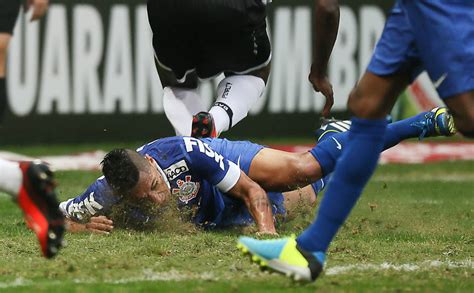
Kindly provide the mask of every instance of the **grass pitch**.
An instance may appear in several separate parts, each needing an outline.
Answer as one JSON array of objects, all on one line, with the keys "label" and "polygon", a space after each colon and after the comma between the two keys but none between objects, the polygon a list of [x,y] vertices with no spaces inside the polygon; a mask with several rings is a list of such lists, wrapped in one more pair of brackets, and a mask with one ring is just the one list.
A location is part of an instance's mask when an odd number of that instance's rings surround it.
[{"label": "grass pitch", "polygon": [[[331,247],[325,274],[316,283],[304,284],[295,283],[280,275],[261,272],[235,249],[237,237],[242,233],[252,234],[252,228],[208,232],[200,230],[169,215],[163,221],[163,228],[150,232],[118,230],[107,236],[91,234],[67,234],[68,245],[55,260],[49,261],[42,259],[34,236],[25,226],[21,218],[21,213],[7,197],[0,196],[0,290],[30,291],[104,292],[111,291],[200,292],[319,291],[323,292],[416,291],[474,292],[474,231],[473,227],[474,197],[474,162],[451,162],[422,165],[393,165],[381,166],[365,191],[356,208]],[[62,200],[80,193],[99,176],[99,172],[60,172],[56,175],[60,183],[59,193]],[[302,206],[301,212],[291,220],[280,225],[278,229],[282,236],[301,232],[313,218],[314,212]]]}]

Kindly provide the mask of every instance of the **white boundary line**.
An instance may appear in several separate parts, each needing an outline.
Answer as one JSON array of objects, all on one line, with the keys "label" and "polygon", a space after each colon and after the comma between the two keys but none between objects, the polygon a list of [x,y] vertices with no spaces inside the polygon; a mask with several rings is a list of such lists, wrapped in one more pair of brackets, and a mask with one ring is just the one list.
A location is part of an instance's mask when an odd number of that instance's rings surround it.
[{"label": "white boundary line", "polygon": [[435,268],[443,267],[450,268],[463,268],[474,269],[474,262],[470,259],[460,261],[443,261],[437,260],[425,261],[417,263],[395,264],[385,262],[380,264],[356,264],[343,266],[339,266],[329,267],[325,272],[326,275],[339,275],[344,274],[361,272],[368,271],[386,271],[388,270],[414,272],[412,271],[424,271],[429,270]]},{"label": "white boundary line", "polygon": [[[354,264],[339,266],[331,266],[325,270],[325,275],[333,276],[370,271],[375,272],[389,271],[389,270],[406,272],[425,271],[438,268],[444,268],[455,269],[459,268],[470,269],[474,269],[474,263],[472,259],[456,261],[447,260],[445,261],[435,260],[429,260],[415,263],[395,264],[385,262],[380,264],[373,264],[369,263],[363,264]],[[75,279],[71,283],[78,284],[126,284],[140,282],[169,281],[204,280],[233,280],[232,274],[227,274],[224,276],[217,276],[212,272],[203,273],[181,272],[176,270],[172,270],[165,272],[154,272],[149,269],[145,269],[142,276],[129,278],[117,279],[107,279],[103,280],[91,279],[87,280]],[[18,278],[9,282],[0,282],[0,289],[11,288],[36,285],[34,281],[22,278]],[[246,274],[246,278],[256,279],[260,277],[260,274],[250,275]],[[70,283],[71,281],[55,281],[46,283],[54,284]]]}]

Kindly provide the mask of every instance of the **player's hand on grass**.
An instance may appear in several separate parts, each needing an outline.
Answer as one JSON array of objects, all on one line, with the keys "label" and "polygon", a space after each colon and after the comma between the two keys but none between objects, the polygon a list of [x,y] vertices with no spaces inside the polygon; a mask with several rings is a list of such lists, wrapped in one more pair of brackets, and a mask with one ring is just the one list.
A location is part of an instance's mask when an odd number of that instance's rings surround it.
[{"label": "player's hand on grass", "polygon": [[100,216],[96,217],[91,217],[90,222],[85,224],[87,230],[92,232],[104,234],[108,234],[112,231],[114,227],[113,225],[113,221],[104,216]]},{"label": "player's hand on grass", "polygon": [[32,7],[33,7],[33,11],[32,15],[31,20],[32,21],[38,20],[44,16],[48,8],[49,2],[49,0],[27,0],[25,6],[25,10],[27,11]]},{"label": "player's hand on grass", "polygon": [[96,217],[91,217],[88,223],[83,224],[68,220],[67,221],[68,226],[67,230],[70,232],[90,232],[102,234],[109,234],[114,228],[113,221],[104,216],[98,216]]},{"label": "player's hand on grass", "polygon": [[324,74],[320,74],[315,70],[313,66],[312,67],[311,72],[309,76],[309,80],[313,86],[313,87],[316,92],[321,92],[325,96],[326,100],[322,113],[323,117],[329,117],[331,109],[334,103],[334,96],[332,84],[329,81],[328,77]]}]

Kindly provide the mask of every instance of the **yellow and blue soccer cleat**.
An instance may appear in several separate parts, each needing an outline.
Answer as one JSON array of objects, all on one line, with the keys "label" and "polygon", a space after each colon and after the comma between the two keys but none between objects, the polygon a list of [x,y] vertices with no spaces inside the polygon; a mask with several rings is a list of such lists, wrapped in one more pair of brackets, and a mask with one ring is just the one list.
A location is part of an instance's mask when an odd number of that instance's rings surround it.
[{"label": "yellow and blue soccer cleat", "polygon": [[418,121],[411,124],[412,126],[420,128],[422,131],[419,137],[420,140],[426,137],[433,136],[451,136],[456,133],[456,129],[454,124],[454,120],[453,116],[449,113],[448,109],[444,107],[436,107],[424,115],[423,118]]},{"label": "yellow and blue soccer cleat", "polygon": [[289,238],[270,240],[259,240],[248,237],[240,237],[238,241],[237,248],[241,250],[244,254],[250,254],[252,261],[258,264],[263,268],[269,268],[275,271],[283,274],[297,281],[314,281],[322,271],[325,258],[325,253],[311,253],[304,250],[299,246],[294,238]]}]

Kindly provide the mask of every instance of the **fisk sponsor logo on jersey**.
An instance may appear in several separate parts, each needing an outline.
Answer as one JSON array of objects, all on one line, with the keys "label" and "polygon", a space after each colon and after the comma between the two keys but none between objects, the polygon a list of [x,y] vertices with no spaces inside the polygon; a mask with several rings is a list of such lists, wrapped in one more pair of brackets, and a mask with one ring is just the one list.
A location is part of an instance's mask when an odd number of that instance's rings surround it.
[{"label": "fisk sponsor logo on jersey", "polygon": [[197,146],[199,151],[202,153],[206,154],[209,158],[214,158],[215,162],[219,164],[219,167],[223,170],[225,170],[224,163],[223,159],[225,158],[210,148],[210,146],[197,139],[190,137],[183,137],[186,149],[187,152],[191,152],[194,151],[194,147]]},{"label": "fisk sponsor logo on jersey", "polygon": [[183,160],[180,161],[163,170],[165,173],[169,181],[171,181],[178,177],[180,175],[188,171],[189,171],[189,169],[185,161]]}]

